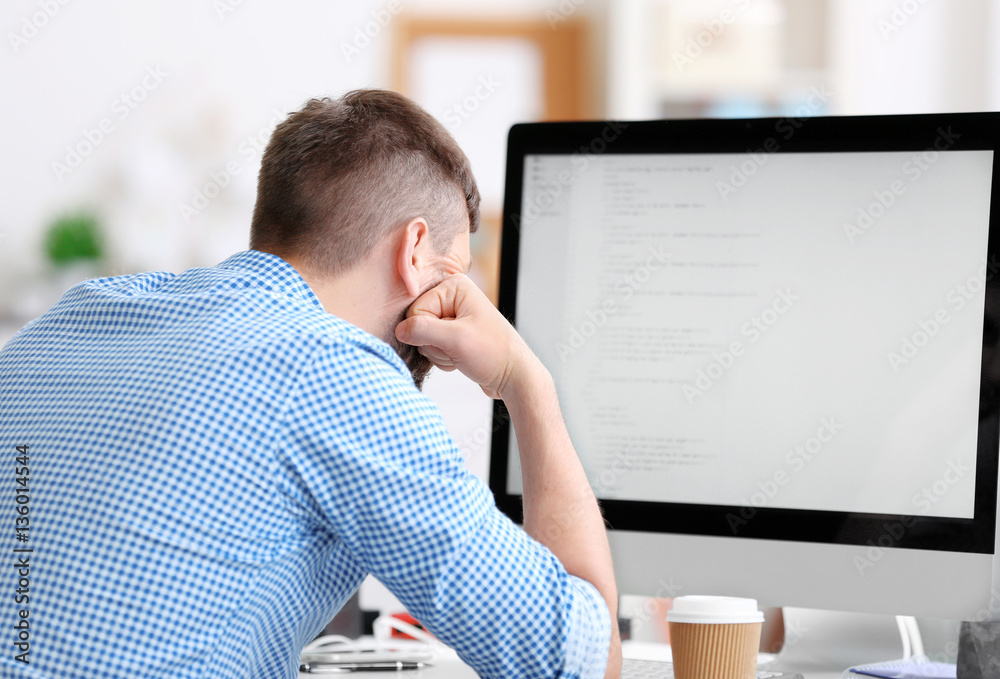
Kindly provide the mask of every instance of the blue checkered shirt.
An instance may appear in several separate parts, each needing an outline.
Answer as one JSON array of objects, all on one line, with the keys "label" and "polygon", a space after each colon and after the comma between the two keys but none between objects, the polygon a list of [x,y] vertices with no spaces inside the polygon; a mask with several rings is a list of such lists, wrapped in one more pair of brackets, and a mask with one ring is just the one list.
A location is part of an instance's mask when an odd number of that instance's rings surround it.
[{"label": "blue checkered shirt", "polygon": [[[0,494],[0,614],[0,677],[247,678],[295,677],[301,648],[312,640],[371,572],[396,594],[412,614],[484,677],[603,676],[610,633],[607,607],[592,585],[567,574],[556,557],[497,510],[487,487],[467,471],[435,405],[415,388],[406,366],[387,344],[324,311],[318,299],[294,269],[275,255],[246,250],[214,267],[90,280],[72,288],[51,311],[28,324],[0,352],[0,448],[5,456]],[[15,659],[20,633],[26,634],[28,664]],[[13,629],[24,618],[29,629]]]}]

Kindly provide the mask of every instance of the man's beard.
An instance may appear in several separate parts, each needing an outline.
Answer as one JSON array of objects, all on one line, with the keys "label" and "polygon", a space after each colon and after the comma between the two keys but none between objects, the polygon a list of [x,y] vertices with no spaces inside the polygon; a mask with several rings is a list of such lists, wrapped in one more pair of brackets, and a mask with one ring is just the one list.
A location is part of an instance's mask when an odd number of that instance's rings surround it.
[{"label": "man's beard", "polygon": [[400,315],[390,326],[383,336],[383,340],[393,348],[403,361],[411,372],[415,386],[420,389],[433,366],[432,362],[420,353],[417,347],[403,343],[396,338],[395,329],[397,325],[407,318],[405,308]]}]

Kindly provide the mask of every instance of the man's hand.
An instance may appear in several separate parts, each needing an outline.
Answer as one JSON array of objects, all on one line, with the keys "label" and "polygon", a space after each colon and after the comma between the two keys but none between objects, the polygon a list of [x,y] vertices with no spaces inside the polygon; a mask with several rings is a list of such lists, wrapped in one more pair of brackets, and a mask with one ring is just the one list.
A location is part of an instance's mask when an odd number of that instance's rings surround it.
[{"label": "man's hand", "polygon": [[478,287],[464,274],[454,274],[417,298],[407,311],[407,318],[395,327],[395,334],[400,341],[414,346],[440,369],[447,371],[457,369],[481,386],[484,392],[492,398],[500,398],[538,362],[518,334]]}]

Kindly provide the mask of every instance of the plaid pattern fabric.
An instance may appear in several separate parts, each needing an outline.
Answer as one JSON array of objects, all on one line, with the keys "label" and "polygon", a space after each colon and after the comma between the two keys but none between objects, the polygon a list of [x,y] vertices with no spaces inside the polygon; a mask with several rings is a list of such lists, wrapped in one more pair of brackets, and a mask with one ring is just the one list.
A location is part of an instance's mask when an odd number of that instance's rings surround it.
[{"label": "plaid pattern fabric", "polygon": [[[592,585],[567,574],[555,557],[497,511],[487,487],[468,473],[435,405],[417,390],[405,365],[387,344],[324,311],[317,297],[292,267],[274,255],[247,250],[214,267],[90,280],[73,287],[49,312],[25,326],[0,352],[0,442],[6,475],[0,486],[0,552],[8,563],[27,558],[28,567],[0,566],[1,677],[208,677],[215,678],[296,677],[299,650],[315,636],[371,572],[389,587],[416,617],[484,677],[603,677],[610,632],[607,607]],[[27,610],[28,665],[16,659],[21,609]],[[13,599],[23,576],[31,583],[19,604]],[[19,473],[26,491],[11,480]]]}]

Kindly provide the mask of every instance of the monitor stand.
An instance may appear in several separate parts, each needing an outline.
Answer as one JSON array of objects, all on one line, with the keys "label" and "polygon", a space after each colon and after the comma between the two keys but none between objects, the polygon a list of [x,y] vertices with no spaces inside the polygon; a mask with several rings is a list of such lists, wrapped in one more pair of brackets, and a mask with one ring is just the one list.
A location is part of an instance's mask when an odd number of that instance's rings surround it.
[{"label": "monitor stand", "polygon": [[903,658],[903,646],[895,616],[880,615],[785,607],[783,611],[784,627],[784,645],[773,661],[762,667],[779,671],[804,673],[811,672],[842,672],[851,666],[895,660]]}]

